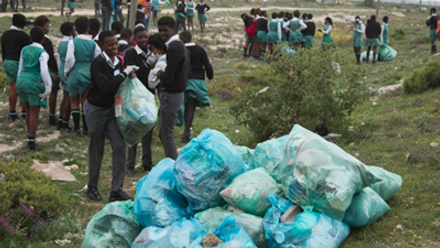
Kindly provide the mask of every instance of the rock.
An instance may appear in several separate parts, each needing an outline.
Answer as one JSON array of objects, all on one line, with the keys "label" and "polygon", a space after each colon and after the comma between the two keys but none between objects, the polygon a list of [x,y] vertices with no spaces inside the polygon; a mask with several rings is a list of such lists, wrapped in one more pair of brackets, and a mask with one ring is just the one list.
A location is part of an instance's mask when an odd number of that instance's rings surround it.
[{"label": "rock", "polygon": [[223,241],[219,239],[216,235],[211,232],[208,232],[203,239],[202,243],[202,247],[214,247],[218,246],[218,244],[224,243]]},{"label": "rock", "polygon": [[38,160],[33,160],[33,164],[32,164],[31,168],[35,170],[43,173],[51,177],[53,181],[57,181],[72,182],[76,181],[75,177],[64,167],[60,161],[49,161],[45,164],[41,164]]},{"label": "rock", "polygon": [[70,166],[72,168],[70,169],[74,171],[79,169],[79,166],[75,164],[74,164]]},{"label": "rock", "polygon": [[396,228],[397,231],[403,231],[403,229],[402,225],[397,225]]},{"label": "rock", "polygon": [[296,205],[295,205],[290,208],[281,216],[280,221],[282,223],[292,223],[295,219],[297,215],[301,213],[301,209]]},{"label": "rock", "polygon": [[56,147],[50,152],[61,154],[65,154],[65,150],[59,145],[57,143]]}]

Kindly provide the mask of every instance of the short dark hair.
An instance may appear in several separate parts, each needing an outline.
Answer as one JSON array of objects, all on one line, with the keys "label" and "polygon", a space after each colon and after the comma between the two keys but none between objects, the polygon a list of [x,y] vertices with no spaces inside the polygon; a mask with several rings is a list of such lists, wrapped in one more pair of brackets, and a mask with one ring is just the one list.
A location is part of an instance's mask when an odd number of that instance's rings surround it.
[{"label": "short dark hair", "polygon": [[77,32],[80,34],[85,34],[89,27],[89,20],[88,18],[84,16],[79,16],[81,17],[76,18],[74,22],[75,27]]},{"label": "short dark hair", "polygon": [[429,10],[433,13],[436,13],[436,8],[432,7],[434,8],[432,8]]},{"label": "short dark hair", "polygon": [[191,42],[192,40],[192,35],[191,33],[187,31],[184,31],[180,33],[179,36],[180,37],[184,39],[184,40],[181,41]]},{"label": "short dark hair", "polygon": [[252,8],[250,11],[251,16],[252,15],[255,15],[255,10],[256,12],[255,8]]},{"label": "short dark hair", "polygon": [[113,22],[111,26],[111,30],[115,32],[116,34],[120,34],[122,29],[125,27],[123,26],[122,22],[118,21],[114,21],[116,22]]},{"label": "short dark hair", "polygon": [[136,27],[134,31],[134,35],[135,37],[137,33],[145,31],[146,32],[147,32],[146,28],[141,26],[137,27]]},{"label": "short dark hair", "polygon": [[160,35],[161,34],[154,34],[149,37],[148,45],[149,44],[150,44],[159,49],[162,49],[165,53],[167,49],[166,48],[165,42],[163,41]]},{"label": "short dark hair", "polygon": [[285,16],[285,12],[284,11],[280,11],[278,14],[279,17],[282,18]]},{"label": "short dark hair", "polygon": [[158,22],[158,26],[167,26],[171,28],[172,29],[174,29],[176,24],[175,25],[175,21],[172,17],[166,16],[162,17],[161,17]]},{"label": "short dark hair", "polygon": [[307,19],[307,13],[303,13],[302,15],[302,19]]},{"label": "short dark hair", "polygon": [[313,18],[313,14],[309,13],[307,16],[307,19],[310,20]]},{"label": "short dark hair", "polygon": [[371,15],[370,20],[375,21],[376,21],[376,16],[375,15]]},{"label": "short dark hair", "polygon": [[108,30],[104,30],[106,31],[102,31],[99,35],[99,42],[102,46],[103,45],[106,38],[115,36],[115,35],[112,31]]},{"label": "short dark hair", "polygon": [[92,18],[91,20],[90,18],[89,27],[91,29],[96,30],[96,32],[100,32],[99,31],[101,27],[101,22],[96,18]]},{"label": "short dark hair", "polygon": [[131,30],[132,29],[127,28],[123,28],[120,33],[120,35],[121,33],[120,38],[126,40],[132,39],[131,38],[133,34]]},{"label": "short dark hair", "polygon": [[389,19],[389,17],[388,16],[384,16],[382,20],[383,20],[383,22],[387,23]]},{"label": "short dark hair", "polygon": [[74,31],[74,24],[71,22],[66,22],[62,23],[60,27],[60,31],[63,35],[68,36],[72,36]]},{"label": "short dark hair", "polygon": [[299,10],[295,10],[293,13],[293,16],[299,18],[300,16],[300,11]]},{"label": "short dark hair", "polygon": [[43,32],[42,28],[38,27],[35,27],[31,29],[30,33],[30,37],[33,42],[40,43],[44,40],[45,36],[44,32]]},{"label": "short dark hair", "polygon": [[37,17],[34,21],[34,26],[41,27],[43,27],[46,23],[50,23],[50,19],[45,15],[41,15]]},{"label": "short dark hair", "polygon": [[272,19],[274,19],[278,17],[278,14],[275,12],[274,11],[271,15]]}]

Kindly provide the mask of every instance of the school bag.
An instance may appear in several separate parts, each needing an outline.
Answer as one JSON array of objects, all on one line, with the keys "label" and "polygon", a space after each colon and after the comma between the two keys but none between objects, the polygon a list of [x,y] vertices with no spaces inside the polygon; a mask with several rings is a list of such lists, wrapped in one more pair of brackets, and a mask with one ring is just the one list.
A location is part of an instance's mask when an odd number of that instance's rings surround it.
[{"label": "school bag", "polygon": [[257,35],[256,22],[257,22],[254,18],[253,20],[252,18],[251,23],[248,28],[247,26],[246,32],[247,36],[251,38]]}]

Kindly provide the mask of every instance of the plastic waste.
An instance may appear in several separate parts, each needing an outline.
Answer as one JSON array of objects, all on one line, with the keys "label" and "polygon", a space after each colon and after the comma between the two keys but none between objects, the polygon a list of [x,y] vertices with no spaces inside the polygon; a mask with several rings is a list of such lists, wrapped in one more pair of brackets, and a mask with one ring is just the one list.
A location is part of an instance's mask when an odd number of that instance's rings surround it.
[{"label": "plastic waste", "polygon": [[381,58],[381,61],[387,62],[388,61],[394,60],[397,55],[397,51],[395,50],[391,47],[385,44],[382,44],[380,47],[379,53]]},{"label": "plastic waste", "polygon": [[198,221],[191,218],[190,221],[184,218],[176,222],[175,222],[170,226],[163,228],[151,226],[144,229],[141,232],[138,236],[133,242],[131,248],[185,248],[203,232],[203,228]]},{"label": "plastic waste", "polygon": [[205,230],[213,230],[218,228],[225,218],[229,216],[233,216],[236,220],[237,226],[244,228],[244,229],[253,241],[257,247],[263,248],[267,247],[264,229],[262,223],[263,219],[260,217],[244,213],[240,214],[236,214],[229,211],[220,207],[215,207],[199,212],[195,214],[194,218],[198,220],[201,224]]},{"label": "plastic waste", "polygon": [[338,220],[342,220],[346,210],[350,205],[354,195],[371,184],[376,180],[373,174],[368,171],[365,165],[354,157],[344,151],[336,145],[327,141],[318,135],[310,131],[305,129],[299,125],[295,125],[292,130],[287,141],[284,155],[285,159],[282,165],[283,169],[281,179],[285,196],[296,204],[302,207],[304,211],[309,211],[316,210]]},{"label": "plastic waste", "polygon": [[382,168],[374,166],[367,166],[367,170],[374,175],[377,179],[377,181],[370,185],[370,187],[386,201],[392,198],[401,187],[402,185],[402,179],[399,175],[389,172]]},{"label": "plastic waste", "polygon": [[379,218],[391,209],[385,201],[373,190],[370,187],[366,187],[359,193],[354,196],[352,202],[350,206],[347,210],[345,215],[343,221],[347,224],[352,228],[358,228],[362,227],[366,225],[370,225],[377,221]]},{"label": "plastic waste", "polygon": [[118,127],[128,145],[131,146],[138,143],[139,140],[153,128],[157,120],[158,109],[156,103],[154,95],[136,78],[132,79],[128,77],[120,86],[115,97],[115,115],[117,119]]},{"label": "plastic waste", "polygon": [[230,185],[220,192],[220,195],[230,204],[240,208],[247,213],[259,216],[263,216],[271,206],[270,202],[267,200],[267,196],[272,192],[278,195],[282,194],[282,189],[281,185],[276,183],[274,179],[269,175],[266,169],[262,168],[258,168],[240,175],[235,178]]},{"label": "plastic waste", "polygon": [[189,210],[187,201],[178,191],[176,181],[173,174],[174,164],[174,159],[166,158],[161,161],[146,175],[136,183],[136,194],[134,202],[134,212],[140,223],[143,227],[153,226],[162,227],[170,226],[174,222],[179,220],[184,217],[189,218],[193,213]]},{"label": "plastic waste", "polygon": [[269,200],[273,205],[266,214],[263,220],[263,224],[265,231],[268,247],[273,248],[320,248],[325,247],[327,248],[338,247],[348,235],[350,231],[349,227],[344,223],[319,213],[313,212],[304,212],[296,216],[295,220],[291,223],[281,223],[280,219],[283,213],[293,206],[292,202],[277,196],[274,194],[269,194]]},{"label": "plastic waste", "polygon": [[98,247],[118,248],[125,247],[129,247],[133,241],[140,232],[141,228],[133,211],[133,202],[129,200],[124,202],[115,202],[107,204],[102,210],[93,216],[87,226],[82,246],[83,248]]},{"label": "plastic waste", "polygon": [[224,205],[225,201],[219,194],[226,186],[230,184],[235,177],[241,174],[245,171],[246,166],[238,152],[226,136],[215,130],[206,129],[201,132],[199,136],[191,140],[181,151],[176,161],[175,165],[174,174],[179,186],[180,191],[185,197],[193,210],[198,211],[212,207]]},{"label": "plastic waste", "polygon": [[255,151],[245,146],[235,146],[235,147],[241,156],[245,164],[249,166],[248,167],[253,168],[249,165],[251,165],[254,152]]},{"label": "plastic waste", "polygon": [[202,244],[204,238],[208,233],[212,233],[220,239],[223,243],[218,244],[215,248],[257,248],[257,246],[253,243],[251,239],[243,228],[237,226],[234,216],[227,216],[224,220],[216,230],[210,231],[206,231],[195,240],[191,244],[188,248],[202,248],[201,244]]}]

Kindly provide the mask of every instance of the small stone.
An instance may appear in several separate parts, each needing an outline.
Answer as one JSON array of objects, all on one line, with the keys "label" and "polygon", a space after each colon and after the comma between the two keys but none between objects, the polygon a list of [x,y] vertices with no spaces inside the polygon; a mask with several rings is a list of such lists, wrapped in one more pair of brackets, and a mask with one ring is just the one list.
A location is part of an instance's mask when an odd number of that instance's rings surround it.
[{"label": "small stone", "polygon": [[71,169],[72,171],[71,166],[64,166],[64,167],[67,171],[71,171]]},{"label": "small stone", "polygon": [[403,231],[403,229],[402,225],[397,225],[396,228],[397,231]]},{"label": "small stone", "polygon": [[79,166],[75,164],[74,164],[70,166],[72,168],[70,169],[74,171],[79,169]]}]

